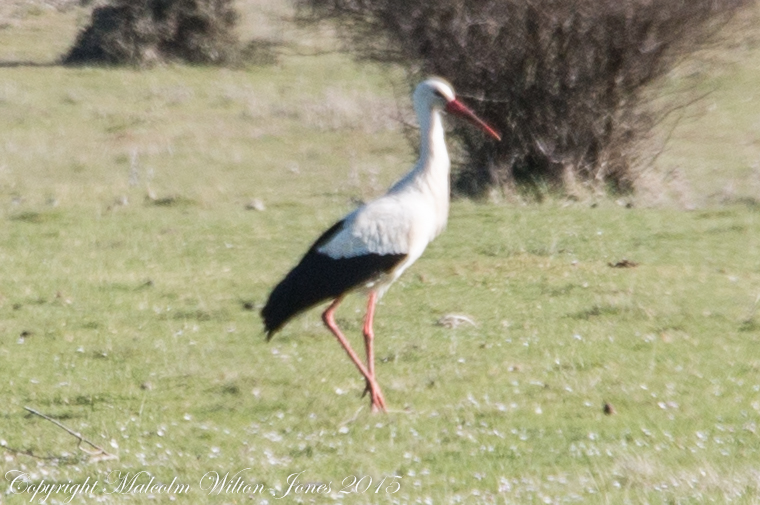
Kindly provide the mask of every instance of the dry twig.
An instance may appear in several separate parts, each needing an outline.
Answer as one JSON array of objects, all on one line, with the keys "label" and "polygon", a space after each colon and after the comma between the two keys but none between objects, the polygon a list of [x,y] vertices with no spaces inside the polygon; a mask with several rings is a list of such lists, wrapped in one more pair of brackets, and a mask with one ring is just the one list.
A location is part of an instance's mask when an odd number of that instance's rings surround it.
[{"label": "dry twig", "polygon": [[[97,461],[118,459],[118,456],[110,453],[101,447],[95,444],[78,433],[72,430],[56,420],[29,407],[25,406],[24,409],[31,413],[51,422],[79,440],[77,447],[89,456],[92,461]],[[97,450],[94,451],[82,447],[82,442]]]}]

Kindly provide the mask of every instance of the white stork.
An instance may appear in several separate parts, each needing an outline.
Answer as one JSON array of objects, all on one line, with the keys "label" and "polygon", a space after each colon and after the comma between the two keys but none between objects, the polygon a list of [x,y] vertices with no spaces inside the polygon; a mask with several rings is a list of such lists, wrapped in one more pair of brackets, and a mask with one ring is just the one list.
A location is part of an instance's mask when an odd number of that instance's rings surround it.
[{"label": "white stork", "polygon": [[[385,195],[355,210],[331,227],[318,238],[300,261],[274,289],[261,312],[268,340],[294,316],[324,301],[333,301],[322,315],[323,322],[336,337],[366,381],[365,395],[369,391],[372,411],[386,410],[385,400],[375,376],[373,345],[373,316],[377,301],[397,278],[420,257],[428,244],[443,231],[447,222],[450,192],[449,182],[450,162],[445,142],[441,111],[464,117],[498,140],[499,134],[458,101],[450,84],[439,78],[431,78],[419,84],[412,97],[421,132],[420,157],[412,170],[390,188]],[[334,312],[346,294],[354,289],[363,289],[368,292],[368,303],[363,329],[366,351],[366,367],[335,323]]]}]

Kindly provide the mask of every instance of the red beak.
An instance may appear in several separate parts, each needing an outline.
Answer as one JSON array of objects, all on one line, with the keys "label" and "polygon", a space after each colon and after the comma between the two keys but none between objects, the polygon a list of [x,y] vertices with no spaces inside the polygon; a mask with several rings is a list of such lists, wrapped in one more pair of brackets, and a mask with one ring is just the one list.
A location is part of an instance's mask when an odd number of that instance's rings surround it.
[{"label": "red beak", "polygon": [[448,102],[445,107],[447,112],[457,115],[466,119],[497,140],[501,140],[501,135],[481,119],[470,109],[456,99],[455,99]]}]

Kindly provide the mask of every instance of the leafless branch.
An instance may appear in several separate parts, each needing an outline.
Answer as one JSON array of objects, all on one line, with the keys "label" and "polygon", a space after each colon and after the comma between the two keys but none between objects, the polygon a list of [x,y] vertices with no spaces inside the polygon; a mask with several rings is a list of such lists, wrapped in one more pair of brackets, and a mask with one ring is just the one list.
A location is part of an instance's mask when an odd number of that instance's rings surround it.
[{"label": "leafless branch", "polygon": [[[709,96],[715,90],[710,90],[695,97],[687,101],[674,106],[663,112],[658,120],[653,125],[658,125],[665,121],[669,116],[678,111],[682,111],[686,109]],[[674,132],[683,118],[683,114],[681,114],[673,122],[661,143],[660,147],[655,154],[651,157],[646,165],[652,167],[656,161],[665,151],[665,147],[671,139]]]},{"label": "leafless branch", "polygon": [[[104,460],[118,459],[118,456],[112,454],[84,437],[79,433],[75,432],[58,421],[27,406],[23,408],[31,413],[51,422],[79,440],[77,447],[89,456],[99,461]],[[95,451],[89,450],[81,446],[83,443],[88,445],[95,449]]]}]

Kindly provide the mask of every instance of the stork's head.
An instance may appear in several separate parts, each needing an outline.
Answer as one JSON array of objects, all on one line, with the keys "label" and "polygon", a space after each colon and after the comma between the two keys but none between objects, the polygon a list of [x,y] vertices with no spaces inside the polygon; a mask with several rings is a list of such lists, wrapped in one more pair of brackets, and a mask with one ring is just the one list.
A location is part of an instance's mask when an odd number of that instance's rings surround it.
[{"label": "stork's head", "polygon": [[452,114],[462,117],[478,127],[485,132],[499,141],[502,137],[491,127],[477,116],[474,112],[457,99],[454,90],[450,83],[443,79],[438,77],[431,77],[418,85],[414,93],[413,98],[416,107],[429,110],[436,109],[440,109]]}]

